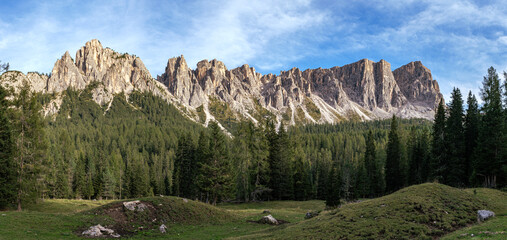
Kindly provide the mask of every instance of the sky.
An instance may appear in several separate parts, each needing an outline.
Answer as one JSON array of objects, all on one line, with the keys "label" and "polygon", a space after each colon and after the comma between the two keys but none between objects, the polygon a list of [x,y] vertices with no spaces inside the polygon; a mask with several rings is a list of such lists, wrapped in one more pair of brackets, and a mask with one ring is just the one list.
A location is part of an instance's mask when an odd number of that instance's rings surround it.
[{"label": "sky", "polygon": [[99,39],[104,47],[108,47],[122,53],[127,52],[139,56],[154,77],[163,73],[168,59],[183,54],[189,66],[194,68],[201,59],[217,59],[224,62],[229,70],[247,63],[262,74],[275,73],[297,67],[303,70],[310,68],[341,66],[366,58],[375,61],[383,59],[391,63],[392,70],[413,61],[420,61],[431,70],[447,102],[453,87],[459,87],[464,97],[470,91],[477,95],[488,67],[493,66],[501,76],[507,69],[507,1],[501,0],[482,1],[462,0],[362,0],[336,1],[302,0],[283,1],[245,0],[145,1],[139,0],[40,1],[4,0],[0,3],[0,61],[10,63],[11,69],[24,72],[33,71],[50,73],[54,64],[67,50],[72,55],[90,39]]}]

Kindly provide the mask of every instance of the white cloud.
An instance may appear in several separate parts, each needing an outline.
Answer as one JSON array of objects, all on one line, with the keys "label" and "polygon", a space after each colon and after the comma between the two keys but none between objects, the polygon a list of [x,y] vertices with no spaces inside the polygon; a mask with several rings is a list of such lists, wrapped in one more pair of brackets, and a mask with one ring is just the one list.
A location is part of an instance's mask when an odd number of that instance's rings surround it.
[{"label": "white cloud", "polygon": [[120,52],[134,53],[141,57],[153,75],[162,73],[168,58],[184,54],[190,66],[194,67],[199,60],[216,58],[223,61],[230,68],[255,61],[260,68],[272,70],[312,53],[312,43],[318,41],[314,34],[319,25],[327,19],[328,13],[316,10],[310,1],[245,1],[203,1],[163,4],[132,1],[93,1],[89,2],[71,1],[60,3],[39,2],[18,19],[10,20],[8,26],[4,28],[7,20],[0,18],[0,55],[14,68],[25,72],[33,70],[49,72],[55,61],[67,50],[73,53],[87,41],[94,38],[100,39],[104,47],[110,47]]},{"label": "white cloud", "polygon": [[498,38],[498,42],[503,43],[501,44],[507,45],[507,36],[502,36]]}]

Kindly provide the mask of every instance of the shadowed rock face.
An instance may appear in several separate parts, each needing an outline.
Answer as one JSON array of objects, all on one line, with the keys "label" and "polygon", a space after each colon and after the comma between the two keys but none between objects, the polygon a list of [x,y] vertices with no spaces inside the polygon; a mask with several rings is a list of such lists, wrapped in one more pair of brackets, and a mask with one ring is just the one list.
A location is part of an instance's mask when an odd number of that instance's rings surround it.
[{"label": "shadowed rock face", "polygon": [[[434,110],[442,97],[438,84],[432,77],[430,70],[423,66],[421,62],[412,62],[391,72],[391,65],[383,60],[376,62],[365,59],[341,67],[310,69],[304,71],[294,68],[276,75],[272,74],[262,75],[252,67],[246,65],[230,70],[220,60],[203,60],[198,63],[196,69],[189,68],[183,56],[168,59],[164,73],[155,80],[146,68],[140,58],[133,55],[118,53],[108,48],[104,48],[98,40],[91,40],[76,52],[75,62],[67,51],[55,64],[50,77],[34,73],[7,72],[1,76],[0,84],[18,89],[26,81],[33,91],[57,94],[69,88],[80,90],[93,83],[98,83],[92,91],[93,100],[101,105],[110,103],[116,94],[123,93],[127,95],[134,91],[149,91],[175,105],[188,117],[206,124],[212,119],[216,119],[216,113],[210,110],[211,105],[222,104],[229,108],[227,117],[251,120],[256,123],[269,115],[279,122],[284,121],[289,124],[304,123],[333,123],[348,119],[365,120],[387,118],[394,114],[406,118],[414,117],[432,119],[434,115]],[[50,114],[57,113],[62,99],[57,97],[46,112]],[[198,109],[204,113],[198,115]]]},{"label": "shadowed rock face", "polygon": [[419,62],[413,62],[397,69],[393,72],[389,63],[383,60],[376,63],[366,59],[341,67],[309,69],[302,72],[297,68],[281,72],[278,76],[271,74],[263,75],[256,73],[254,69],[246,65],[230,70],[221,62],[216,60],[199,62],[195,71],[189,68],[183,56],[169,59],[165,73],[156,79],[165,84],[170,92],[185,106],[191,108],[197,108],[201,106],[207,111],[210,97],[218,99],[232,108],[239,118],[251,119],[255,121],[261,120],[251,116],[255,110],[255,100],[263,107],[275,115],[278,121],[285,117],[292,124],[299,122],[334,122],[353,117],[365,120],[381,118],[387,118],[395,114],[401,117],[416,117],[432,119],[434,114],[434,110],[442,97],[437,82],[432,79],[431,72]]}]

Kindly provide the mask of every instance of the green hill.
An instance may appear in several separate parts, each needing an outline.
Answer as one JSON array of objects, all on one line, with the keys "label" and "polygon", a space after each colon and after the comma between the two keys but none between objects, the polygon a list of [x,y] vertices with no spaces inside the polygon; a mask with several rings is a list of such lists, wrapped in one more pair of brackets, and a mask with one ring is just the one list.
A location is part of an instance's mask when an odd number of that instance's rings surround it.
[{"label": "green hill", "polygon": [[345,205],[338,209],[326,212],[315,218],[285,227],[274,229],[245,237],[248,238],[297,239],[390,239],[394,238],[401,239],[409,238],[428,239],[434,238],[476,222],[476,212],[480,209],[488,209],[499,212],[505,212],[507,201],[507,194],[494,190],[482,191],[478,194],[474,194],[473,191],[453,188],[445,185],[429,183],[404,188],[394,193],[383,197]]},{"label": "green hill", "polygon": [[[124,208],[123,203],[130,200],[113,202],[83,213],[85,215],[95,215],[96,217],[89,221],[90,226],[100,224],[104,226],[108,226],[123,236],[139,233],[146,234],[159,234],[158,227],[163,224],[169,227],[172,225],[187,225],[218,224],[237,220],[238,216],[226,210],[211,205],[196,201],[189,200],[177,197],[165,196],[163,197],[151,197],[136,199],[148,207],[143,212],[135,211],[129,211]],[[83,230],[89,227],[87,224]]]}]

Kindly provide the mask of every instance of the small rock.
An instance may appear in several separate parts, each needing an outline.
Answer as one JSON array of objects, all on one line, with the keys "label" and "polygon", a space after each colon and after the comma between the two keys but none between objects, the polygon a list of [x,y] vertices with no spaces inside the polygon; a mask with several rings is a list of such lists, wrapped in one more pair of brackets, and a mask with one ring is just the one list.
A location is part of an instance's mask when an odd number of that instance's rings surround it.
[{"label": "small rock", "polygon": [[477,219],[479,223],[482,222],[487,219],[491,217],[494,217],[495,215],[495,213],[491,211],[487,210],[478,210],[477,215]]},{"label": "small rock", "polygon": [[279,223],[272,215],[268,215],[263,217],[259,220],[259,223],[266,224],[274,225],[278,225]]},{"label": "small rock", "polygon": [[138,200],[134,200],[136,201],[124,202],[123,201],[123,206],[127,209],[131,211],[137,211],[141,212],[145,210],[148,207],[143,203],[142,203]]},{"label": "small rock", "polygon": [[184,198],[183,199],[183,200],[186,204],[188,201],[188,199]]},{"label": "small rock", "polygon": [[271,212],[269,210],[265,210],[261,213],[265,214],[269,214]]},{"label": "small rock", "polygon": [[319,213],[317,212],[307,212],[305,215],[305,219],[309,219],[319,215]]},{"label": "small rock", "polygon": [[159,231],[162,233],[166,233],[167,229],[168,228],[164,225],[166,224],[162,224],[159,228]]},{"label": "small rock", "polygon": [[85,235],[89,237],[97,237],[108,236],[116,238],[120,237],[120,235],[115,233],[114,234],[114,230],[106,228],[99,224],[89,228],[88,230],[82,232],[82,235]]}]

